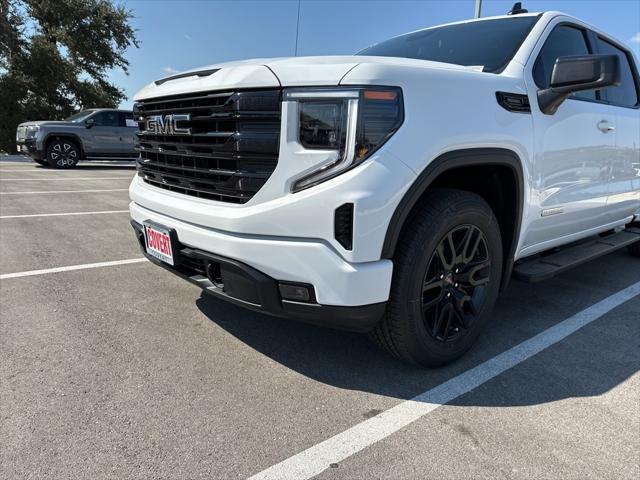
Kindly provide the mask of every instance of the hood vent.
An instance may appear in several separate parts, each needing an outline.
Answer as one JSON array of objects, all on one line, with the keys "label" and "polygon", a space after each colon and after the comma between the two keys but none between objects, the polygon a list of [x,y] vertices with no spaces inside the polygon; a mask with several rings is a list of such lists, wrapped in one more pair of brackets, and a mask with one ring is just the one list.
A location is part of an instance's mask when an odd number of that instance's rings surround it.
[{"label": "hood vent", "polygon": [[209,76],[215,73],[221,69],[207,69],[209,70],[194,71],[182,73],[171,76],[158,80],[154,82],[156,85],[160,85],[169,81],[175,80],[177,79],[186,78],[194,76],[203,77]]}]

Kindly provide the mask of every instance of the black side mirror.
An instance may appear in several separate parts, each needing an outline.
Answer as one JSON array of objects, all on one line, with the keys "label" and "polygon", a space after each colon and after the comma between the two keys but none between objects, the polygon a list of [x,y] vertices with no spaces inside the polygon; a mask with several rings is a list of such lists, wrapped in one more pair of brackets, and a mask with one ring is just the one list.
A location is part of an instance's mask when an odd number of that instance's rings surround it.
[{"label": "black side mirror", "polygon": [[620,84],[620,61],[617,55],[582,55],[580,56],[565,56],[557,59],[552,72],[550,87],[538,91],[538,100],[541,111],[546,114],[551,115],[555,113],[560,105],[574,92],[597,89]]},{"label": "black side mirror", "polygon": [[90,118],[85,121],[85,127],[88,128],[92,128],[95,124],[95,120],[92,118]]}]

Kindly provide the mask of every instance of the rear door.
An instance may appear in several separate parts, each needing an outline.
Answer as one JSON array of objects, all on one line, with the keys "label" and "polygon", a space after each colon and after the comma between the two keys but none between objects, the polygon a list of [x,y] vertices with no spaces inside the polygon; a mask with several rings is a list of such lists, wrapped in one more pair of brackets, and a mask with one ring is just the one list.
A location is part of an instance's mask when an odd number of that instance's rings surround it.
[{"label": "rear door", "polygon": [[[615,131],[607,127],[616,121],[615,114],[602,101],[598,92],[591,90],[576,93],[566,100],[553,115],[543,114],[535,100],[531,102],[534,127],[535,156],[532,169],[533,182],[532,203],[529,214],[533,217],[524,237],[524,247],[527,254],[546,249],[590,235],[607,223],[606,208],[608,192],[609,168],[615,149]],[[589,43],[587,28],[557,20],[550,24],[534,52],[525,72],[527,86],[534,100],[536,91],[549,86],[553,67],[558,57],[594,53]]]},{"label": "rear door", "polygon": [[133,112],[122,112],[118,112],[118,125],[117,129],[119,137],[119,145],[118,154],[127,157],[135,156],[137,152],[134,147],[135,143],[135,138],[138,127],[133,118]]},{"label": "rear door", "polygon": [[602,91],[603,98],[608,104],[608,110],[615,116],[616,142],[615,154],[611,158],[609,186],[609,194],[607,202],[607,216],[611,222],[623,220],[640,211],[640,111],[639,107],[640,95],[640,87],[637,67],[630,52],[613,40],[594,34],[593,39],[599,54],[613,54],[619,56],[621,71],[621,82],[619,86],[608,87]]}]

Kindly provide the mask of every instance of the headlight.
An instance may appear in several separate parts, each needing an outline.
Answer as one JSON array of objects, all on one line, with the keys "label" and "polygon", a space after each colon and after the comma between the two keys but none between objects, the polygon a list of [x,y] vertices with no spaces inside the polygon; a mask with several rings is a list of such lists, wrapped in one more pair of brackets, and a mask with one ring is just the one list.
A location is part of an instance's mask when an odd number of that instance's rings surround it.
[{"label": "headlight", "polygon": [[26,137],[24,138],[35,138],[40,129],[40,125],[34,125],[30,126],[26,126]]},{"label": "headlight", "polygon": [[341,174],[361,163],[387,141],[400,126],[403,120],[403,106],[401,89],[393,87],[375,87],[359,88],[345,87],[329,89],[320,88],[290,89],[284,91],[284,101],[297,102],[298,141],[303,148],[310,150],[324,150],[336,152],[329,162],[320,166],[314,171],[295,181],[292,186],[292,191],[297,192],[315,185]]}]

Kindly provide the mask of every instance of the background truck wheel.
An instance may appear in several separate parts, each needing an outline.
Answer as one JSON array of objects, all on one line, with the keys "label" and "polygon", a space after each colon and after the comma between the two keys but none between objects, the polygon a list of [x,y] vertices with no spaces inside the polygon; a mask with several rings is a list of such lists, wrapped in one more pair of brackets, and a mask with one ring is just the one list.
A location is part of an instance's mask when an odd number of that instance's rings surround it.
[{"label": "background truck wheel", "polygon": [[627,247],[629,254],[636,257],[640,257],[640,242],[636,242],[628,246]]},{"label": "background truck wheel", "polygon": [[403,361],[427,367],[439,366],[458,358],[472,346],[489,318],[499,290],[502,268],[502,242],[497,220],[488,204],[479,196],[469,192],[438,188],[428,195],[408,220],[398,244],[394,260],[394,272],[386,316],[370,335],[376,344]]},{"label": "background truck wheel", "polygon": [[55,139],[48,145],[46,153],[47,164],[55,168],[72,168],[76,166],[80,158],[80,150],[76,144],[72,141],[67,139]]}]

